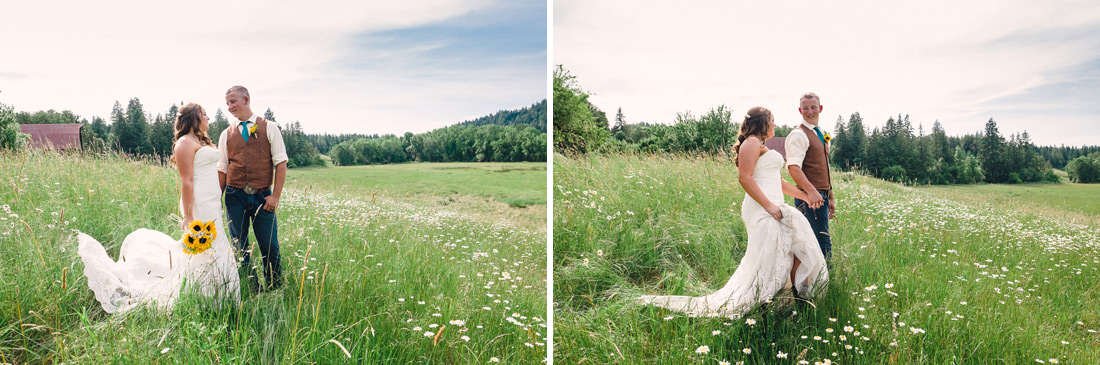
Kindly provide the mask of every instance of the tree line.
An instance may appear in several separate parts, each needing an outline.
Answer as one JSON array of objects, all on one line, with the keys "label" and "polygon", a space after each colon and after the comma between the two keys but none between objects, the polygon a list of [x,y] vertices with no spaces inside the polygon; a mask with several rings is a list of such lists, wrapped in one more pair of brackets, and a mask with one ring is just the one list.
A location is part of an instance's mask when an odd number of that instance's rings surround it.
[{"label": "tree line", "polygon": [[[326,166],[334,155],[340,157],[337,164],[346,165],[405,162],[410,161],[442,162],[447,161],[546,161],[546,99],[529,107],[516,110],[503,110],[488,116],[460,123],[454,126],[422,134],[406,133],[404,137],[357,134],[307,134],[302,131],[300,122],[279,123],[270,107],[263,115],[264,119],[277,123],[280,127],[289,160],[287,167]],[[172,104],[165,112],[154,115],[146,109],[138,98],[132,98],[125,106],[116,100],[108,121],[95,115],[90,122],[67,110],[60,112],[53,110],[33,112],[15,112],[12,107],[0,103],[0,148],[23,149],[27,142],[27,135],[20,133],[18,124],[83,124],[80,137],[85,150],[95,152],[116,151],[137,156],[149,156],[164,160],[171,156],[174,139],[174,119],[181,105]],[[229,127],[229,122],[224,112],[219,108],[210,122],[208,134],[216,145],[222,132]],[[493,125],[489,123],[502,123],[510,126]],[[391,139],[401,139],[396,144]]]},{"label": "tree line", "polygon": [[[995,120],[989,119],[983,131],[959,137],[948,136],[937,120],[928,134],[922,125],[914,127],[908,116],[890,117],[882,128],[866,129],[859,113],[854,113],[847,121],[838,116],[831,148],[831,162],[837,169],[858,171],[883,179],[911,184],[955,184],[994,183],[1058,182],[1059,178],[1052,168],[1064,166],[1073,182],[1095,182],[1100,180],[1100,147],[1036,147],[1027,132],[1010,134],[1007,139],[1000,133]],[[664,152],[717,153],[729,149],[734,143],[739,127],[728,108],[720,105],[697,118],[689,112],[679,113],[672,124],[628,123],[621,108],[616,112],[614,124],[610,126],[603,112],[587,101],[588,95],[564,67],[558,65],[554,73],[554,146],[556,151],[564,153],[655,153]],[[777,126],[776,137],[786,136],[795,127]]]},{"label": "tree line", "polygon": [[492,125],[471,126],[455,125],[419,134],[406,133],[402,136],[388,135],[376,138],[359,138],[343,142],[333,147],[329,154],[335,164],[343,166],[411,162],[543,162],[547,160],[546,147],[547,134],[527,125],[514,125],[510,126]]}]

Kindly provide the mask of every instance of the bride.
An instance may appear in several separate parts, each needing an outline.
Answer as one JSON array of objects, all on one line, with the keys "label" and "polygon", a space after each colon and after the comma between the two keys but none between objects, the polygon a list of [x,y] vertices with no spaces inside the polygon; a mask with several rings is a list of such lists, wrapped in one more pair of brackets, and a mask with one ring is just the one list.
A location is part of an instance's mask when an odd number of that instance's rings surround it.
[{"label": "bride", "polygon": [[221,193],[216,166],[220,154],[206,134],[209,119],[201,106],[191,103],[181,107],[175,123],[175,143],[172,160],[177,166],[181,180],[180,212],[184,217],[181,227],[185,229],[184,239],[174,238],[158,231],[140,229],[127,236],[121,246],[118,260],[112,260],[101,243],[83,233],[79,233],[78,253],[85,265],[84,273],[88,279],[88,285],[107,313],[122,313],[143,304],[152,305],[163,310],[171,309],[182,292],[194,292],[206,297],[240,300],[237,264],[222,223]]},{"label": "bride", "polygon": [[749,111],[741,125],[737,143],[734,147],[739,180],[746,193],[742,208],[742,217],[748,233],[747,249],[737,269],[723,288],[712,294],[701,297],[677,296],[641,296],[640,301],[644,304],[654,305],[699,316],[715,315],[729,317],[739,317],[758,303],[769,300],[790,281],[795,295],[806,297],[814,295],[816,290],[824,288],[828,275],[824,257],[808,221],[794,208],[784,203],[783,193],[803,200],[805,193],[781,178],[780,171],[784,163],[783,155],[766,147],[763,141],[774,136],[774,117],[767,108],[755,107]]}]

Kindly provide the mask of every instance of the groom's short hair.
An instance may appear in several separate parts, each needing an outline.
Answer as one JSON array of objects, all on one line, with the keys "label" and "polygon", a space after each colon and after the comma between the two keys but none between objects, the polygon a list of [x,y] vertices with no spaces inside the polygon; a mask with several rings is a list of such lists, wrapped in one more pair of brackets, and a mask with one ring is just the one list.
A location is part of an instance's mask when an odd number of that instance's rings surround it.
[{"label": "groom's short hair", "polygon": [[[812,92],[808,92],[804,94],[803,94],[801,98],[800,99],[800,103],[802,99],[816,99],[820,105],[821,101],[818,95]],[[247,95],[247,91],[246,94],[244,95]]]},{"label": "groom's short hair", "polygon": [[227,90],[226,95],[235,91],[239,93],[242,96],[249,99],[250,101],[250,96],[248,91],[244,86],[236,85],[234,86],[233,86]]}]

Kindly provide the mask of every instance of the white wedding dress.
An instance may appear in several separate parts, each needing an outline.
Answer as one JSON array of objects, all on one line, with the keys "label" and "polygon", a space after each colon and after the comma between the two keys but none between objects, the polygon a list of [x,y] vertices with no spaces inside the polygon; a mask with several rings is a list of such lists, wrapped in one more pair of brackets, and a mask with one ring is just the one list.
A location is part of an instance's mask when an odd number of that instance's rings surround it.
[{"label": "white wedding dress", "polygon": [[213,147],[205,146],[196,151],[193,172],[194,199],[193,210],[194,220],[215,221],[217,235],[210,248],[200,254],[190,255],[183,252],[182,229],[176,237],[148,229],[140,229],[128,235],[122,243],[118,260],[112,260],[101,243],[80,232],[78,253],[85,265],[84,271],[88,284],[105,311],[109,313],[121,313],[146,303],[162,310],[170,310],[182,292],[199,294],[206,297],[223,298],[240,302],[240,281],[235,258],[222,222],[221,192],[216,165],[221,153]]},{"label": "white wedding dress", "polygon": [[745,254],[736,270],[723,288],[712,294],[700,297],[680,296],[643,296],[639,299],[642,304],[653,305],[687,313],[693,316],[708,316],[739,317],[757,304],[771,298],[789,282],[794,257],[798,257],[801,262],[792,285],[801,297],[809,297],[820,293],[827,283],[828,273],[825,260],[811,227],[805,217],[796,209],[784,203],[780,171],[784,164],[784,158],[772,149],[759,157],[752,176],[769,201],[780,207],[783,217],[779,222],[747,193],[742,206],[742,217],[748,233],[748,241]]}]

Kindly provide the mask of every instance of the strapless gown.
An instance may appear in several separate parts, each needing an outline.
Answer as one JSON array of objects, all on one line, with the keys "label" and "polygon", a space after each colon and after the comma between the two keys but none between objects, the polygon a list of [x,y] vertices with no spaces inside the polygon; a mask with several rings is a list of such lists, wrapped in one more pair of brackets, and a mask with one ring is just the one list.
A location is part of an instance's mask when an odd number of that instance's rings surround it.
[{"label": "strapless gown", "polygon": [[781,208],[783,219],[778,221],[746,193],[742,207],[742,216],[748,235],[747,249],[739,265],[724,287],[713,293],[702,297],[680,296],[641,296],[640,303],[662,307],[696,316],[708,316],[739,317],[755,305],[771,298],[789,282],[794,257],[798,257],[801,262],[792,285],[801,296],[812,296],[820,293],[826,285],[828,278],[826,263],[809,222],[797,209],[786,204],[783,197],[780,171],[784,164],[783,156],[772,149],[760,157],[751,176],[770,201]]},{"label": "strapless gown", "polygon": [[193,172],[194,200],[192,210],[195,220],[214,221],[217,234],[209,249],[200,254],[185,254],[181,231],[174,237],[150,229],[140,229],[128,235],[123,241],[118,259],[111,259],[101,243],[84,233],[78,233],[78,253],[85,265],[84,272],[90,289],[107,313],[122,313],[141,305],[151,305],[165,311],[171,309],[182,292],[192,292],[207,297],[224,298],[240,302],[240,281],[235,258],[222,219],[221,191],[216,166],[221,152],[210,146],[205,146],[196,151]]}]

